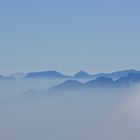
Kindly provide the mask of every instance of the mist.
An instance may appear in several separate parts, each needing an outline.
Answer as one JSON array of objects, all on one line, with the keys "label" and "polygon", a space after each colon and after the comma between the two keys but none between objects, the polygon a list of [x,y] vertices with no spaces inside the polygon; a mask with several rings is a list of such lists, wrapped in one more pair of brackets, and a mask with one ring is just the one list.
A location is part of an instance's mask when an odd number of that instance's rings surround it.
[{"label": "mist", "polygon": [[59,84],[65,80],[63,79],[48,79],[44,78],[40,79],[39,78],[35,79],[24,79],[14,80],[8,81],[10,80],[4,81],[0,81],[0,102],[12,97],[18,95],[31,89],[38,90],[46,90],[55,85]]},{"label": "mist", "polygon": [[[139,134],[140,124],[140,110],[139,112],[140,104],[139,102],[140,98],[139,90],[140,92],[140,86],[138,85],[130,89],[111,90],[89,91],[88,90],[83,92],[79,91],[64,91],[52,93],[47,93],[47,91],[39,92],[37,96],[34,93],[30,94],[30,99],[27,93],[25,97],[24,94],[18,94],[18,97],[14,93],[10,101],[9,98],[0,104],[0,139],[5,140],[40,140],[38,139],[45,140],[47,139],[52,140],[94,140],[113,140],[139,140],[140,136]],[[21,98],[14,98],[19,97]],[[22,89],[25,90],[25,88]]]}]

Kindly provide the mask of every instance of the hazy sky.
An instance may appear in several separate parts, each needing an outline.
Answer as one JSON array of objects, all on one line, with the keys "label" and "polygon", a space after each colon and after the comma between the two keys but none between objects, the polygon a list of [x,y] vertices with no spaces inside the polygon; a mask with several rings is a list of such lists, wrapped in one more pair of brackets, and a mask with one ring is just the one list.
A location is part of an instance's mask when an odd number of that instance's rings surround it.
[{"label": "hazy sky", "polygon": [[140,69],[140,28],[140,0],[63,0],[0,0],[0,73],[9,73],[44,70],[58,70],[67,73],[73,73],[81,69],[91,72],[111,71],[131,68]]}]

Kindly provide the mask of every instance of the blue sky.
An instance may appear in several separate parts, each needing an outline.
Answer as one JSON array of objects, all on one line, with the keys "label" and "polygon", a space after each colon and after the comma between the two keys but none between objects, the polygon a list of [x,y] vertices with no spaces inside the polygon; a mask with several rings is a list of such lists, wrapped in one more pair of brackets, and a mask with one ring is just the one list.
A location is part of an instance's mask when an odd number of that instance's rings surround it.
[{"label": "blue sky", "polygon": [[136,69],[140,69],[139,57],[140,53],[140,7],[139,9],[140,1],[136,0],[73,0],[69,1],[63,0],[23,0],[1,0],[0,5],[0,73],[10,73],[31,71],[50,70],[57,70],[66,73],[73,73],[82,69],[91,72],[96,72],[111,71],[134,68]]}]

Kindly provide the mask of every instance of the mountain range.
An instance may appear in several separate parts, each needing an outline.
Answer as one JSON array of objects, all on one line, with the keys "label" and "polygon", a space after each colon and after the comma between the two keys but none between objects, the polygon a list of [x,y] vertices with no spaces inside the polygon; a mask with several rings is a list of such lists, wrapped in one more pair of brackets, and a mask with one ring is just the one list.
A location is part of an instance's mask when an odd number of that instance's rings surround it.
[{"label": "mountain range", "polygon": [[98,89],[111,88],[115,88],[130,87],[136,84],[140,83],[140,73],[131,73],[124,77],[122,77],[116,80],[114,80],[108,77],[102,76],[98,78],[94,79],[96,80],[91,80],[87,82],[83,83],[76,80],[68,80],[58,85],[51,88],[50,90],[56,91],[61,90],[67,90],[84,89]]},{"label": "mountain range", "polygon": [[72,77],[67,75],[66,75],[59,73],[61,72],[53,71],[41,71],[43,72],[39,72],[27,73],[25,77],[25,78],[29,79],[27,78],[59,78],[68,79]]},{"label": "mountain range", "polygon": [[104,77],[108,77],[116,80],[116,79],[127,76],[130,74],[135,74],[140,73],[140,71],[134,70],[123,70],[125,71],[120,71],[109,73],[104,73],[90,74],[84,71],[80,71],[73,76],[69,75],[66,75],[56,71],[45,71],[39,72],[27,73],[25,76],[26,79],[35,78],[52,78],[67,79],[76,79],[74,80],[83,79],[88,79],[86,80],[94,79],[104,76]]},{"label": "mountain range", "polygon": [[[135,70],[131,69],[131,70],[118,71],[110,73],[104,73],[90,74],[86,72],[81,70],[82,71],[77,72],[74,76],[62,74],[62,73],[55,71],[47,71],[33,72],[24,74],[20,74],[20,73],[15,75],[15,73],[13,76],[22,75],[22,77],[27,78],[66,78],[81,79],[88,79],[97,78],[103,76],[109,77],[115,79],[122,77],[124,77],[131,73],[140,73],[140,71]],[[13,75],[9,75],[11,76]]]},{"label": "mountain range", "polygon": [[108,73],[104,73],[90,74],[83,71],[80,71],[72,77],[75,79],[85,79],[83,78],[90,79],[95,79],[103,76],[111,78],[115,80],[119,78],[128,76],[130,74],[135,74],[140,73],[140,71],[135,70],[131,69],[130,70],[116,71],[117,72]]},{"label": "mountain range", "polygon": [[131,73],[124,77],[122,77],[116,80],[114,80],[111,78],[103,76],[100,77],[92,80],[86,81],[88,82],[83,82],[76,80],[70,79],[72,80],[66,80],[66,81],[62,83],[52,87],[46,90],[41,91],[33,90],[33,89],[28,91],[13,98],[12,99],[12,100],[21,101],[21,100],[25,101],[30,100],[28,101],[34,100],[36,101],[53,97],[56,97],[56,95],[65,95],[71,93],[69,94],[82,93],[105,93],[103,92],[107,93],[111,91],[111,93],[116,92],[119,90],[121,90],[121,91],[126,89],[127,90],[134,85],[139,84],[140,82],[140,73]]},{"label": "mountain range", "polygon": [[70,75],[66,75],[56,71],[45,71],[35,72],[25,73],[21,73],[11,74],[7,76],[0,75],[0,80],[12,80],[19,79],[17,80],[24,79],[40,79],[45,78],[52,79],[50,78],[55,79],[59,79],[76,80],[88,80],[86,81],[96,79],[100,77],[107,77],[112,79],[115,80],[119,79],[119,78],[128,76],[130,74],[139,74],[140,72],[140,71],[134,70],[130,70],[118,71],[110,73],[104,73],[90,74],[86,72],[81,70],[82,71],[77,72],[76,74],[72,76]]}]

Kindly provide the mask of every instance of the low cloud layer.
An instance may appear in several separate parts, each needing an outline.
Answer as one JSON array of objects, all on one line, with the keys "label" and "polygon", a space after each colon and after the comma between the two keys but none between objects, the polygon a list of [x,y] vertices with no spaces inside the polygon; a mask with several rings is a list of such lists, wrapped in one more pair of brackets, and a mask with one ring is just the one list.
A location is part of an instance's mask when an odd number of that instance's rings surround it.
[{"label": "low cloud layer", "polygon": [[[62,92],[57,92],[50,96],[51,95],[46,96],[47,93],[41,92],[35,99],[35,93],[34,92],[30,95],[30,99],[28,96],[21,96],[20,99],[24,97],[24,100],[17,100],[20,98],[16,98],[15,102],[8,100],[0,103],[0,139],[3,140],[40,140],[38,139],[44,140],[48,139],[49,140],[105,140],[139,140],[140,138],[139,132],[140,128],[140,110],[139,112],[140,104],[140,85],[134,86],[136,87],[126,89],[112,90],[91,91],[77,92],[68,91]],[[19,90],[23,90],[18,86],[12,91],[16,91],[17,94]],[[15,98],[15,94],[11,92],[11,96]],[[41,89],[44,85],[38,85]],[[35,87],[37,83],[31,84]],[[33,101],[36,99],[36,102]]]}]

